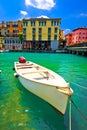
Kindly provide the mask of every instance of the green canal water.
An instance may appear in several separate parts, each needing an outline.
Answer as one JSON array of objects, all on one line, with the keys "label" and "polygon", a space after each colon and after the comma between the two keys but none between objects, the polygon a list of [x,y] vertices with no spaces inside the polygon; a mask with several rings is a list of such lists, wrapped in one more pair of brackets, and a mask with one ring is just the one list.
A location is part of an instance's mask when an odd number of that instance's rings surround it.
[{"label": "green canal water", "polygon": [[[14,71],[12,70],[14,66],[14,61],[18,61],[18,57],[23,56],[28,60],[30,60],[50,69],[61,75],[65,80],[69,82],[74,92],[72,99],[74,102],[79,108],[83,114],[87,117],[87,57],[84,57],[70,54],[42,53],[38,53],[18,52],[10,52],[8,53],[0,53],[0,70],[2,70],[2,73],[0,73],[0,130],[69,130],[69,102],[68,104],[66,112],[64,116],[61,115],[53,108],[47,103],[31,93],[24,88],[20,83],[17,78],[14,77]],[[72,103],[72,115],[71,119],[72,121],[71,126],[72,124],[72,130],[87,130],[87,122],[78,111]]]}]

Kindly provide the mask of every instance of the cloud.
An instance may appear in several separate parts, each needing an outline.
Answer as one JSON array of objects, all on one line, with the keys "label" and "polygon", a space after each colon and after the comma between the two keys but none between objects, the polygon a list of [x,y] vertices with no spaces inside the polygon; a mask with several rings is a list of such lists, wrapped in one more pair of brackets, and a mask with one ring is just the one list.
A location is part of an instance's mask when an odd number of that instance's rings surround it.
[{"label": "cloud", "polygon": [[24,16],[28,15],[29,14],[25,11],[21,10],[20,13]]},{"label": "cloud", "polygon": [[85,17],[87,17],[87,14],[85,13],[80,13],[80,16]]},{"label": "cloud", "polygon": [[64,35],[65,35],[71,32],[71,30],[69,29],[65,29],[64,31]]},{"label": "cloud", "polygon": [[42,15],[37,17],[38,18],[50,18],[44,15]]},{"label": "cloud", "polygon": [[87,13],[81,13],[75,16],[76,18],[87,17]]},{"label": "cloud", "polygon": [[49,10],[55,6],[55,4],[54,0],[25,0],[25,5],[27,6],[31,6],[35,8],[46,10]]}]

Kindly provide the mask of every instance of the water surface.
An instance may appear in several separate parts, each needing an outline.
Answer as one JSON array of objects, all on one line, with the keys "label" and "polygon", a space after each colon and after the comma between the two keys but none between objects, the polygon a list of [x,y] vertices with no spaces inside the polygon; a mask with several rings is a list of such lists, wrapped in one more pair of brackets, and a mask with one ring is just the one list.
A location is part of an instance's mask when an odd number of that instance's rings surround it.
[{"label": "water surface", "polygon": [[[69,130],[69,104],[68,102],[67,110],[64,116],[63,116],[58,113],[47,103],[31,93],[24,88],[20,83],[17,78],[14,77],[14,71],[12,70],[14,66],[14,61],[18,61],[19,56],[23,56],[28,60],[32,61],[50,69],[61,75],[65,80],[69,82],[71,86],[74,91],[72,98],[76,105],[80,108],[81,112],[85,114],[86,118],[87,116],[87,66],[87,57],[78,56],[69,54],[42,53],[38,53],[18,52],[12,52],[10,53],[0,53],[0,70],[1,68],[2,72],[0,75],[0,130]],[[72,103],[72,130],[87,130],[87,120],[84,119],[77,110]]]}]

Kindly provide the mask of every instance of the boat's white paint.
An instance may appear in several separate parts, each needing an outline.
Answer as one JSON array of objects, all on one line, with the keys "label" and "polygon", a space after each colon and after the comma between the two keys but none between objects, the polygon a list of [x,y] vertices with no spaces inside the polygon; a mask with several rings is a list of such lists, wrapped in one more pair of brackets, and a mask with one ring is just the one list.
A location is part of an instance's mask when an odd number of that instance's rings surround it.
[{"label": "boat's white paint", "polygon": [[68,83],[60,76],[54,72],[48,69],[36,64],[32,62],[28,62],[24,63],[15,62],[15,68],[16,72],[19,76],[19,79],[22,84],[25,88],[31,92],[44,100],[50,104],[60,112],[63,114],[65,113],[67,105],[67,103],[69,96],[71,96],[73,92],[74,91],[70,88],[69,83]]}]

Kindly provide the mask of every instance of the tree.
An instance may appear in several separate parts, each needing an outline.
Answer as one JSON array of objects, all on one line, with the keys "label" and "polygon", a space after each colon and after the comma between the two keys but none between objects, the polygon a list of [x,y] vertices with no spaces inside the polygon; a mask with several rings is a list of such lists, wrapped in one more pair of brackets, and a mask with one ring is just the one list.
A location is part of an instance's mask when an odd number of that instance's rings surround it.
[{"label": "tree", "polygon": [[19,34],[19,39],[21,42],[22,45],[23,41],[23,32],[19,32],[18,36]]}]

